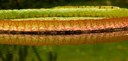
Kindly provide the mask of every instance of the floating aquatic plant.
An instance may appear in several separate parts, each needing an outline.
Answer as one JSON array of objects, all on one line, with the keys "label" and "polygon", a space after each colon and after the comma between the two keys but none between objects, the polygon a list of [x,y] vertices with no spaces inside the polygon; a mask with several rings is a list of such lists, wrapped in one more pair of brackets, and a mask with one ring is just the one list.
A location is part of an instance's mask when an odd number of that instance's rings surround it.
[{"label": "floating aquatic plant", "polygon": [[[4,39],[7,41],[0,41],[1,44],[16,44],[31,45],[31,42],[33,46],[34,45],[47,45],[47,43],[43,43],[49,41],[48,45],[56,44],[54,40],[56,40],[56,42],[61,42],[57,44],[61,44],[65,43],[64,41],[70,42],[77,43],[78,40],[82,40],[83,41],[79,43],[83,43],[91,40],[95,41],[99,41],[101,37],[102,42],[110,39],[114,41],[115,40],[128,40],[127,38],[128,22],[128,9],[121,8],[117,9],[108,9],[90,8],[62,8],[60,9],[55,8],[51,9],[29,9],[11,10],[0,10],[0,32],[3,36],[4,33],[6,37],[8,33],[8,35],[11,37],[9,39],[5,37],[1,40],[5,40]],[[76,36],[76,38],[80,36],[81,37],[77,39],[75,39],[71,38],[74,37]],[[24,34],[25,36],[26,37],[22,38],[21,34]],[[116,31],[120,31],[119,33],[117,32],[117,36],[116,34],[112,32],[116,32]],[[93,17],[93,19],[86,19],[89,17]],[[80,35],[79,35],[71,36],[74,34],[82,34]],[[91,34],[95,37],[93,38],[91,38],[90,34]],[[47,18],[49,17],[54,17],[51,19]],[[16,40],[22,40],[24,41],[17,41]],[[15,36],[11,34],[16,34],[16,36]],[[104,37],[103,35],[107,35],[107,36]],[[98,17],[96,18],[94,20],[94,17]],[[101,36],[96,35],[98,34],[101,35]],[[16,39],[15,41],[14,38],[16,37]],[[72,19],[74,18],[78,18],[76,19]],[[109,34],[113,34],[112,35],[108,35]],[[82,37],[84,37],[85,38],[80,38]],[[34,41],[36,41],[37,42],[32,42]],[[1,39],[3,37],[2,35]],[[77,41],[75,42],[74,40],[75,40]],[[71,17],[73,18],[69,18],[70,17]],[[111,33],[106,33],[109,32]],[[30,35],[25,35],[28,34]],[[61,16],[61,20],[60,18]],[[97,34],[95,34],[96,32]],[[61,37],[60,35],[61,33]],[[69,36],[70,34],[70,38]],[[72,41],[70,40],[72,39]],[[21,35],[18,35],[19,34]],[[82,35],[83,34],[85,35]],[[52,35],[54,36],[51,36]],[[20,39],[17,39],[18,38]],[[24,42],[26,43],[23,43]],[[30,44],[27,44],[28,43]]]}]

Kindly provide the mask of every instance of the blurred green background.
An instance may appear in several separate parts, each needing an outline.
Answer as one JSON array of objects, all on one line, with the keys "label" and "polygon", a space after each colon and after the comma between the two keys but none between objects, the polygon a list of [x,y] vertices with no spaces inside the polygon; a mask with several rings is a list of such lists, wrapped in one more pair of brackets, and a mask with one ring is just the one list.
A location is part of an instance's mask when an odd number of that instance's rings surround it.
[{"label": "blurred green background", "polygon": [[83,5],[88,6],[89,5],[90,6],[95,5],[93,6],[99,5],[97,6],[106,5],[111,5],[123,7],[128,7],[128,0],[0,0],[0,9],[16,9],[31,8],[48,8],[58,6],[68,6],[66,5],[70,6],[69,5],[75,6],[79,6]]},{"label": "blurred green background", "polygon": [[106,44],[102,43],[104,44],[98,43],[100,44],[96,44],[78,45],[74,46],[74,45],[57,46],[25,46],[9,45],[0,45],[0,50],[3,50],[1,51],[0,52],[0,61],[128,61],[128,49],[127,45],[128,41],[123,41],[125,42],[119,42]]}]

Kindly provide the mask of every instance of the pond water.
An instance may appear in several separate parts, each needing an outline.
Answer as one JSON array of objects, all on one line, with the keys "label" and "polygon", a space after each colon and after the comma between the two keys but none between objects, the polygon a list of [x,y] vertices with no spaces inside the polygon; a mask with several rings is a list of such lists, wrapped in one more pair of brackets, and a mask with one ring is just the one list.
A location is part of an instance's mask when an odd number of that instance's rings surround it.
[{"label": "pond water", "polygon": [[119,31],[119,32],[101,33],[94,33],[86,34],[68,35],[36,35],[12,34],[0,34],[0,61],[128,61],[128,31]]}]

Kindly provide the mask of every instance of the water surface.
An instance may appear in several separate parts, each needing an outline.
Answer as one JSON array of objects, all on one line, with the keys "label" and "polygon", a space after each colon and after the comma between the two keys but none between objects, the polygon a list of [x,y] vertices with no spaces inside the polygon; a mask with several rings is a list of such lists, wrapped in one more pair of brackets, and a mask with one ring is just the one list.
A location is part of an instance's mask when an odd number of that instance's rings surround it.
[{"label": "water surface", "polygon": [[128,61],[128,31],[122,31],[118,32],[102,33],[100,33],[85,34],[73,35],[32,35],[8,34],[0,34],[0,61]]}]

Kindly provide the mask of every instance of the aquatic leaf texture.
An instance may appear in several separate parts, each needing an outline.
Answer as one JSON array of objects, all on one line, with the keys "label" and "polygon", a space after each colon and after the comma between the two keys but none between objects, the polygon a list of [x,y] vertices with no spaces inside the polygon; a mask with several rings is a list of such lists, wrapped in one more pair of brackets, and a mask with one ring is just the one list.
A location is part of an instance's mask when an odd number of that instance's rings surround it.
[{"label": "aquatic leaf texture", "polygon": [[124,30],[128,30],[128,18],[126,17],[124,18],[118,18],[102,19],[90,19],[86,20],[88,19],[82,20],[24,20],[26,21],[22,20],[18,20],[20,21],[14,20],[0,20],[0,29],[1,33],[14,33],[18,32],[19,33],[28,32],[32,33],[31,32],[39,33],[37,32],[41,33],[46,32],[50,32],[55,34],[60,31],[79,31],[87,33],[90,32],[98,32],[102,31],[100,32],[113,31]]},{"label": "aquatic leaf texture", "polygon": [[[0,10],[0,44],[7,44],[26,45],[61,45],[74,44],[72,45],[81,44],[85,44],[100,43],[118,41],[124,41],[128,40],[128,9],[118,8],[120,9],[108,9],[90,8],[62,8],[58,9],[54,8],[56,9],[30,9],[12,10]],[[46,17],[85,17],[83,18],[92,17],[96,17],[101,19],[74,19],[76,20],[70,19],[58,19],[60,20],[52,19],[47,20],[41,19],[37,19],[38,18],[42,18],[42,17],[46,19]],[[34,17],[35,19],[33,19]]]},{"label": "aquatic leaf texture", "polygon": [[104,17],[111,18],[128,17],[128,9],[123,8],[117,9],[106,9],[92,8],[61,8],[57,9],[57,8],[55,9],[25,9],[15,10],[17,9],[11,10],[0,10],[0,19],[18,19],[29,18],[33,18],[48,17]]}]

